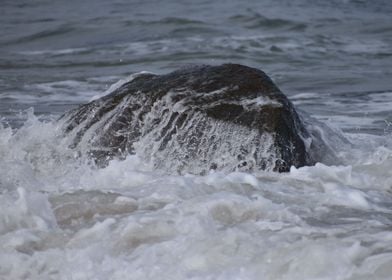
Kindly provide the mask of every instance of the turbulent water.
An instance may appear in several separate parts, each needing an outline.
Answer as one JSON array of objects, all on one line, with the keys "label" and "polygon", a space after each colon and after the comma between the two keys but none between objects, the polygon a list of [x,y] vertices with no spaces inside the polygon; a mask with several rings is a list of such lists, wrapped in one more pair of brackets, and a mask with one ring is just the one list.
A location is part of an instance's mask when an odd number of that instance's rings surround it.
[{"label": "turbulent water", "polygon": [[[219,1],[20,1],[1,2],[0,21],[0,279],[392,279],[392,84],[392,5],[390,1],[311,0]],[[168,174],[151,166],[137,155],[129,156],[123,161],[113,161],[105,168],[96,168],[90,160],[71,149],[55,120],[67,110],[102,95],[114,83],[140,71],[163,73],[191,64],[219,64],[225,62],[241,63],[264,70],[299,109],[308,126],[328,143],[328,150],[321,162],[312,167],[292,168],[290,173],[256,172],[213,172],[204,176]]]}]

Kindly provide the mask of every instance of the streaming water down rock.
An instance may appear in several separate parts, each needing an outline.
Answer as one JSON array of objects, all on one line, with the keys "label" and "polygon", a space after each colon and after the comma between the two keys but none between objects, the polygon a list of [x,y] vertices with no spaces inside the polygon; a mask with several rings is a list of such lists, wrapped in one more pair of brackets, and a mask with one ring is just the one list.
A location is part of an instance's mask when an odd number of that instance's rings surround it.
[{"label": "streaming water down rock", "polygon": [[236,64],[225,64],[220,66],[192,66],[164,75],[145,73],[134,76],[131,80],[116,88],[109,94],[73,110],[63,117],[66,133],[71,134],[73,139],[72,146],[90,154],[99,165],[104,165],[114,157],[124,158],[128,154],[136,153],[156,167],[167,171],[203,174],[209,170],[261,170],[288,171],[291,165],[297,167],[312,164],[312,160],[306,150],[312,140],[291,103],[265,73],[256,69]]},{"label": "streaming water down rock", "polygon": [[[392,0],[318,0],[134,1],[120,0],[48,1],[2,0],[0,12],[0,280],[341,280],[392,280]],[[267,148],[269,140],[278,148],[292,141],[297,153],[284,153],[287,167],[275,159],[281,151]],[[287,97],[288,102],[257,68],[264,71]],[[246,65],[253,68],[230,65],[213,67],[188,65],[223,65],[227,63]],[[273,112],[282,125],[271,122]]]}]

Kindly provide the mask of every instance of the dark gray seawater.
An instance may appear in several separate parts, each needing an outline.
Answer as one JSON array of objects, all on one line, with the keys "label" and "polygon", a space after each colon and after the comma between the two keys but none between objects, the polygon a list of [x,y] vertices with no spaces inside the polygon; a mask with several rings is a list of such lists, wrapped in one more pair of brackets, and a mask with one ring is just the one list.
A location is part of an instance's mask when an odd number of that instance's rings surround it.
[{"label": "dark gray seawater", "polygon": [[[4,0],[0,13],[0,114],[15,124],[17,120],[16,111],[33,106],[37,114],[58,114],[75,105],[89,100],[93,94],[102,92],[112,83],[128,74],[145,70],[160,73],[164,73],[188,64],[218,64],[226,62],[240,63],[262,69],[269,74],[288,96],[306,92],[312,95],[294,97],[300,107],[309,113],[341,122],[343,129],[353,130],[351,121],[355,123],[355,128],[380,134],[385,127],[385,120],[392,121],[389,108],[391,104],[392,50],[392,4],[389,0],[366,1],[333,0],[327,1],[286,0],[242,1],[73,1],[12,1]],[[367,105],[373,99],[382,107],[375,110]]]},{"label": "dark gray seawater", "polygon": [[[392,1],[316,0],[211,1],[39,0],[2,0],[0,4],[0,279],[179,279],[253,279],[313,279],[390,280],[392,272]],[[69,139],[62,136],[54,120],[67,110],[101,95],[114,83],[140,71],[165,73],[189,64],[219,64],[228,62],[244,64],[264,70],[303,113],[304,118],[314,124],[329,145],[335,161],[322,162],[310,167],[296,168],[285,174],[269,172],[213,172],[204,176],[186,175],[169,175],[154,169],[136,155],[127,157],[124,161],[113,160],[106,168],[98,169],[69,147]]]}]

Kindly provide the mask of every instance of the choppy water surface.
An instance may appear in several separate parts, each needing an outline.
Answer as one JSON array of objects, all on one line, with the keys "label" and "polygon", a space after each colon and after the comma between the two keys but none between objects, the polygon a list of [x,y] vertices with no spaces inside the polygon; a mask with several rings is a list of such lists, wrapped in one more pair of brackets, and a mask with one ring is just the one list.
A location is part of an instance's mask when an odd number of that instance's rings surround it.
[{"label": "choppy water surface", "polygon": [[[391,84],[392,54],[392,4],[388,1],[224,1],[217,3],[206,1],[33,1],[6,1],[2,2],[0,24],[0,279],[390,279],[392,274],[392,139],[392,88]],[[291,99],[313,128],[319,130],[329,144],[335,161],[326,159],[315,166],[295,169],[285,175],[270,172],[242,173],[212,173],[205,176],[185,175],[169,175],[154,169],[134,155],[123,161],[113,161],[105,169],[98,169],[87,159],[76,155],[53,120],[68,109],[101,95],[115,82],[139,71],[164,73],[188,64],[218,64],[224,62],[240,63],[263,69]]]}]

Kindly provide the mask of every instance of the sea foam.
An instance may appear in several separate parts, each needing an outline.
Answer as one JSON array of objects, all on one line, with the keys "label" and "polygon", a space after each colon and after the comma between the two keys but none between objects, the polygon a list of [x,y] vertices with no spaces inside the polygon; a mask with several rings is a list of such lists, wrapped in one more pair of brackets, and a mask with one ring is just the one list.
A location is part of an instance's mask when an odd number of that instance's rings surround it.
[{"label": "sea foam", "polygon": [[6,279],[41,279],[45,278],[68,279],[123,279],[129,277],[133,279],[259,279],[260,275],[268,279],[352,279],[381,278],[388,274],[392,258],[387,248],[392,247],[392,238],[390,232],[392,199],[389,193],[392,182],[389,175],[392,165],[392,147],[388,136],[344,134],[349,145],[342,146],[330,138],[330,147],[341,163],[337,165],[319,163],[314,166],[293,169],[286,174],[263,171],[250,173],[236,172],[212,172],[203,176],[187,174],[173,175],[155,169],[136,154],[121,161],[113,159],[106,168],[98,168],[86,158],[74,154],[67,139],[60,137],[57,122],[42,121],[28,110],[24,126],[16,130],[4,125],[0,128],[0,188],[1,213],[0,218],[0,276]]}]

